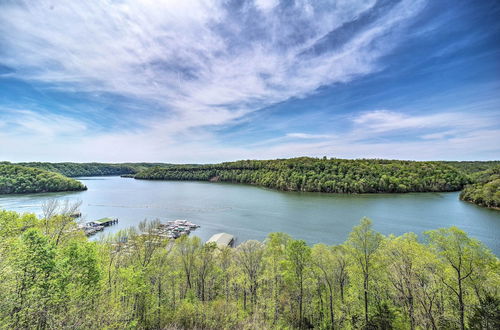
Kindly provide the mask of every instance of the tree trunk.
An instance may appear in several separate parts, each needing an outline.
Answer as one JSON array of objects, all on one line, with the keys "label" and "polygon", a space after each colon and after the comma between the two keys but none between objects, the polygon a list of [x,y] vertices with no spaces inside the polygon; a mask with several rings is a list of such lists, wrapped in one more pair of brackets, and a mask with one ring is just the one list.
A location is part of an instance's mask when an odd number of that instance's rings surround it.
[{"label": "tree trunk", "polygon": [[408,299],[409,308],[410,324],[410,329],[413,330],[415,329],[415,324],[414,309],[413,298],[411,295]]},{"label": "tree trunk", "polygon": [[299,304],[299,327],[302,328],[303,320],[302,316],[303,312],[303,282],[301,277],[300,282],[300,287]]},{"label": "tree trunk", "polygon": [[247,308],[247,296],[246,289],[243,290],[244,296],[244,302],[243,307],[246,312]]},{"label": "tree trunk", "polygon": [[333,293],[331,288],[330,286],[329,303],[330,313],[331,325],[331,329],[333,330],[335,327],[334,311],[333,308]]},{"label": "tree trunk", "polygon": [[365,321],[365,325],[368,325],[369,320],[368,319],[368,278],[366,275],[364,278],[364,303]]},{"label": "tree trunk", "polygon": [[158,319],[158,325],[157,323],[158,329],[161,329],[161,294],[162,292],[161,281],[162,280],[158,279],[158,311],[157,315]]},{"label": "tree trunk", "polygon": [[342,281],[341,280],[340,285],[341,301],[343,305],[344,302],[344,282]]},{"label": "tree trunk", "polygon": [[463,330],[465,329],[464,310],[463,293],[462,285],[462,281],[460,272],[458,272],[458,283],[459,289],[458,294],[460,313],[460,329]]}]

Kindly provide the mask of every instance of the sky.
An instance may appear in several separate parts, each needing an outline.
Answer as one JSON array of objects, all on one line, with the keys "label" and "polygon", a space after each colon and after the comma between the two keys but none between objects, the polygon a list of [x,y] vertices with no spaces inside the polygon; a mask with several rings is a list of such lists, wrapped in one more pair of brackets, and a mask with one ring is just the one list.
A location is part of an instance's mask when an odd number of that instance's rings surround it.
[{"label": "sky", "polygon": [[28,0],[0,0],[0,160],[14,161],[137,162],[205,163],[245,159],[270,159],[301,156],[347,158],[379,158],[425,160],[500,160],[500,2],[496,0],[342,0],[336,1],[314,0],[202,0],[165,1],[157,0]]}]

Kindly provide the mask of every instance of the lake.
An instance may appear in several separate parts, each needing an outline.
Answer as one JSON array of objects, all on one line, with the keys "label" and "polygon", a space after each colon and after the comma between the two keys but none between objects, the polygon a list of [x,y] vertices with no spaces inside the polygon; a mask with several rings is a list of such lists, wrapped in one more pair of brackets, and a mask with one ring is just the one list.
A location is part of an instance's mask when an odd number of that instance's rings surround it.
[{"label": "lake", "polygon": [[359,194],[360,195],[283,192],[247,185],[220,183],[177,181],[149,181],[115,177],[90,177],[78,179],[88,186],[88,191],[21,195],[0,195],[0,208],[22,212],[41,213],[41,203],[54,197],[63,200],[82,200],[81,210],[86,221],[109,216],[119,218],[119,224],[105,229],[104,233],[111,233],[137,224],[140,220],[157,218],[163,221],[178,219],[186,219],[202,226],[193,233],[205,240],[215,233],[226,232],[236,236],[237,243],[250,239],[263,240],[269,232],[285,232],[296,238],[305,240],[311,244],[318,243],[337,244],[345,241],[353,226],[365,215],[373,220],[375,229],[386,235],[392,233],[398,235],[411,231],[420,234],[427,230],[455,225],[464,230],[471,236],[480,240],[493,250],[496,255],[500,255],[500,211],[486,209],[459,200],[457,193]]}]

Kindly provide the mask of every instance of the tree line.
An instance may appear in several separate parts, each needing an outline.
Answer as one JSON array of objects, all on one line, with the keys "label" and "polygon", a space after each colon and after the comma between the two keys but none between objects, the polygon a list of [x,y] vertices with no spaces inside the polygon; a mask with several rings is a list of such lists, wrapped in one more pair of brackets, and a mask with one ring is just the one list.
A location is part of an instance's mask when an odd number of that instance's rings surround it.
[{"label": "tree line", "polygon": [[483,206],[493,208],[500,208],[500,165],[499,165],[484,171],[475,173],[474,178],[474,184],[466,186],[461,192],[460,197],[463,200],[468,201]]},{"label": "tree line", "polygon": [[440,162],[426,162],[372,159],[362,159],[352,160],[302,157],[300,158],[269,160],[246,160],[216,164],[202,165],[179,165],[166,168],[154,167],[141,171],[134,176],[137,179],[168,180],[185,180],[220,181],[252,184],[280,190],[337,193],[421,192],[438,191],[459,191],[470,181],[467,175],[456,167]]},{"label": "tree line", "polygon": [[62,163],[40,162],[22,162],[13,164],[4,160],[0,164],[9,165],[18,165],[28,167],[41,169],[62,174],[62,175],[70,177],[91,176],[107,176],[130,175],[134,174],[142,170],[152,167],[166,167],[171,166],[171,164],[165,163],[148,163],[144,162],[138,163],[98,163],[94,162],[88,163],[60,162]]},{"label": "tree line", "polygon": [[500,166],[500,161],[440,161],[443,163],[454,167],[470,175],[475,176],[479,172],[485,171],[497,166]]},{"label": "tree line", "polygon": [[23,163],[18,163],[18,165],[34,168],[37,168],[53,172],[59,173],[65,176],[71,177],[88,176],[110,176],[126,174],[135,174],[138,170],[134,167],[127,164],[118,164],[96,163],[78,163],[66,162],[60,163],[38,162],[27,162]]},{"label": "tree line", "polygon": [[87,190],[86,186],[76,180],[68,178],[60,174],[39,169],[26,167],[17,165],[5,165],[0,164],[0,194],[25,193],[53,192],[60,191],[72,191]]},{"label": "tree line", "polygon": [[428,231],[422,241],[413,233],[385,236],[375,231],[369,219],[363,219],[352,231],[345,243],[338,245],[317,244],[310,246],[283,233],[272,233],[262,242],[251,240],[242,243],[235,248],[218,247],[213,244],[203,244],[199,238],[186,236],[172,242],[156,235],[156,221],[142,222],[137,227],[91,243],[84,237],[66,211],[56,215],[54,205],[46,207],[41,220],[31,214],[0,211],[0,328],[75,329],[108,328],[169,329],[197,328],[202,329],[306,329],[500,329],[500,260],[481,243],[455,227]]}]

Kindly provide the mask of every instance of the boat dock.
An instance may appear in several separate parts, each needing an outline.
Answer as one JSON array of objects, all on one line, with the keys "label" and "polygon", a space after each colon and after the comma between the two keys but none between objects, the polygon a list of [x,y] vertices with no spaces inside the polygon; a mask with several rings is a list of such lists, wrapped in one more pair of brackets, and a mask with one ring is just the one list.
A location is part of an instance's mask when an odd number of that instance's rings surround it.
[{"label": "boat dock", "polygon": [[179,220],[169,221],[165,224],[163,223],[159,224],[157,230],[157,234],[161,237],[163,237],[171,239],[175,239],[183,235],[188,235],[192,231],[200,227],[200,226],[191,222],[186,220],[182,220],[178,219]]},{"label": "boat dock", "polygon": [[104,228],[115,224],[119,222],[117,218],[111,218],[107,217],[109,218],[104,218],[88,222],[85,224],[80,226],[80,228],[84,231],[87,236],[90,236],[95,234],[100,231],[104,230]]}]

